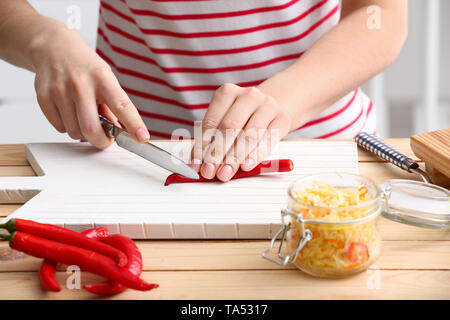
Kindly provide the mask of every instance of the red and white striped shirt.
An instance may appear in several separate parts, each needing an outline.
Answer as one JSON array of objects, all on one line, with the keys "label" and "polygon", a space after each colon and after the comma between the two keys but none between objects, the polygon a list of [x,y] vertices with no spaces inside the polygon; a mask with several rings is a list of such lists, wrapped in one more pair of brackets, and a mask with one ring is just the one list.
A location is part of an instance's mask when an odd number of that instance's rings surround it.
[{"label": "red and white striped shirt", "polygon": [[[186,1],[155,0],[101,0],[97,45],[97,53],[110,64],[120,83],[140,112],[152,136],[156,138],[170,138],[176,128],[178,136],[193,137],[194,121],[202,120],[214,91],[223,83],[234,83],[241,86],[255,86],[276,73],[286,68],[302,55],[316,40],[338,23],[340,12],[338,0],[199,0]],[[359,89],[355,89],[300,128],[290,133],[286,138],[352,138],[360,131],[375,132],[375,114],[371,100]]]}]

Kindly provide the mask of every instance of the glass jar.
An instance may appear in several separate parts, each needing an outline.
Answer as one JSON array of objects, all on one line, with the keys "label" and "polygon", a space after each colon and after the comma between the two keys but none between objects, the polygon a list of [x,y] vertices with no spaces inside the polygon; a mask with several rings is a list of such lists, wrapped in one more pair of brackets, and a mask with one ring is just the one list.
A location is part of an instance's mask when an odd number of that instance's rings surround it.
[{"label": "glass jar", "polygon": [[[287,207],[281,210],[282,226],[272,239],[269,248],[262,253],[263,257],[281,265],[293,263],[300,269],[309,274],[321,277],[342,277],[366,270],[380,256],[381,238],[378,222],[381,216],[402,223],[420,227],[443,229],[450,229],[450,190],[428,183],[398,179],[389,180],[379,187],[370,179],[357,175],[345,173],[323,173],[303,177],[293,182],[288,189]],[[339,205],[327,206],[313,205],[305,202],[307,198],[299,196],[299,192],[316,187],[318,183],[324,183],[339,190],[361,190],[367,194],[363,198],[361,193],[350,192],[347,194],[359,194],[362,201],[348,201],[351,205],[345,205],[346,201],[340,201]],[[275,260],[269,256],[278,238],[281,239],[278,250],[278,256]],[[327,193],[316,196],[327,198]]]},{"label": "glass jar", "polygon": [[[360,272],[365,270],[379,257],[381,244],[381,236],[378,222],[382,208],[382,199],[380,190],[374,182],[362,176],[344,173],[325,173],[303,177],[293,182],[288,189],[287,207],[281,211],[283,226],[271,241],[271,247],[264,252],[263,257],[282,265],[293,263],[301,270],[312,275],[322,277],[341,277]],[[355,205],[332,207],[311,205],[298,200],[297,192],[310,188],[314,188],[317,182],[325,183],[337,189],[364,190],[368,195],[368,200]],[[276,260],[269,257],[268,253],[272,250],[275,241],[281,234],[281,241],[277,256],[282,260]],[[287,255],[282,254],[284,242],[287,248]]]}]

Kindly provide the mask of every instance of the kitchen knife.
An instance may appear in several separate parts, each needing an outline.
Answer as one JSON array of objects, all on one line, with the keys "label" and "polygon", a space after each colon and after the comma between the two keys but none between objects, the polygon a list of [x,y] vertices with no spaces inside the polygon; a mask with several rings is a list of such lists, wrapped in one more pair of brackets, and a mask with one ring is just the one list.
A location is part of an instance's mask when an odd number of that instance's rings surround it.
[{"label": "kitchen knife", "polygon": [[174,173],[193,179],[199,179],[199,176],[196,171],[181,160],[168,152],[148,142],[146,143],[140,143],[134,140],[126,130],[116,126],[105,118],[100,115],[100,119],[103,128],[108,136],[115,138],[117,144],[121,147],[133,153],[134,153],[147,160]]}]

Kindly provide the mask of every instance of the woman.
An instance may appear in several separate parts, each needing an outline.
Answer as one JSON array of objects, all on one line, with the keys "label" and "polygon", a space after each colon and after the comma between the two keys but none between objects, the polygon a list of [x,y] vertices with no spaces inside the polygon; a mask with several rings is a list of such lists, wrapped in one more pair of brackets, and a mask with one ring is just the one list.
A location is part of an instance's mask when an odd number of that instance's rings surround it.
[{"label": "woman", "polygon": [[138,142],[149,140],[149,131],[155,139],[176,136],[193,137],[195,125],[199,120],[191,164],[206,178],[218,177],[222,181],[228,181],[239,168],[250,170],[267,156],[275,144],[282,138],[352,138],[360,131],[375,132],[375,113],[371,100],[357,87],[390,65],[397,57],[407,36],[407,0],[343,0],[341,7],[338,0],[249,0],[197,1],[101,0],[96,53],[90,49],[77,34],[58,22],[40,15],[24,0],[2,0],[0,4],[0,58],[36,73],[35,86],[40,107],[51,124],[60,132],[67,132],[74,140],[83,137],[100,149],[110,146],[111,141],[104,133],[98,120],[99,113],[124,125]]}]

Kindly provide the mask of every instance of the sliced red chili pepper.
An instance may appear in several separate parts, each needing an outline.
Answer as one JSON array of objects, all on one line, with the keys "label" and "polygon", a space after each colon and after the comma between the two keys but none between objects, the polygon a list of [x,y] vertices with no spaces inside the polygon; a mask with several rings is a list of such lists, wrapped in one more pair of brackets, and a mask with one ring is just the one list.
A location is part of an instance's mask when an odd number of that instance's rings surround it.
[{"label": "sliced red chili pepper", "polygon": [[362,264],[369,260],[370,257],[368,247],[364,243],[360,242],[352,242],[349,247],[348,252],[348,258],[350,262]]},{"label": "sliced red chili pepper", "polygon": [[[278,160],[270,160],[264,161],[259,164],[253,169],[249,171],[244,171],[240,169],[235,174],[231,179],[238,179],[252,176],[257,175],[262,173],[279,172],[288,172],[293,170],[294,166],[292,160],[288,159],[282,159]],[[167,186],[174,183],[200,182],[204,182],[221,181],[216,177],[212,179],[208,179],[201,177],[198,179],[193,179],[187,178],[177,174],[172,174],[167,177],[164,185]]]},{"label": "sliced red chili pepper", "polygon": [[[128,260],[128,264],[124,268],[138,277],[142,274],[142,257],[140,252],[134,241],[122,235],[118,234],[114,234],[104,238],[101,238],[100,241],[108,244],[124,252],[127,256]],[[125,286],[119,283],[110,280],[102,282],[93,284],[84,285],[83,288],[89,292],[97,294],[110,295],[119,293],[125,290],[127,288]]]},{"label": "sliced red chili pepper", "polygon": [[[61,290],[59,284],[55,278],[56,271],[60,264],[59,262],[47,259],[44,259],[41,265],[39,272],[39,277],[41,284],[47,291],[58,292]],[[104,237],[109,235],[108,229],[102,227],[100,228],[95,228],[87,230],[81,233],[82,234],[87,237],[93,239]]]},{"label": "sliced red chili pepper", "polygon": [[55,225],[38,223],[30,220],[18,219],[12,219],[0,226],[0,228],[6,228],[11,233],[15,231],[19,231],[38,236],[50,240],[75,246],[94,251],[96,252],[112,258],[117,262],[119,266],[123,266],[127,264],[127,259],[125,254],[119,250],[103,243],[96,241],[70,229],[60,227]]},{"label": "sliced red chili pepper", "polygon": [[156,284],[150,284],[129,272],[123,268],[119,268],[115,262],[111,258],[90,250],[50,240],[22,232],[15,232],[10,235],[0,235],[1,237],[9,240],[11,248],[39,258],[49,259],[60,262],[67,265],[76,265],[82,270],[96,274],[115,281],[135,290],[147,291],[155,288]]}]

